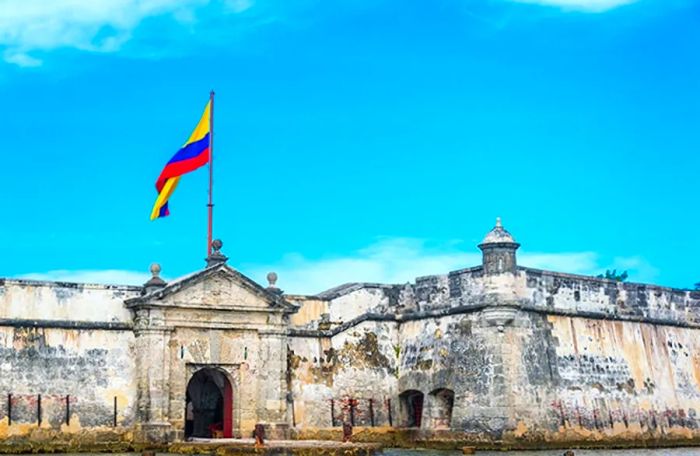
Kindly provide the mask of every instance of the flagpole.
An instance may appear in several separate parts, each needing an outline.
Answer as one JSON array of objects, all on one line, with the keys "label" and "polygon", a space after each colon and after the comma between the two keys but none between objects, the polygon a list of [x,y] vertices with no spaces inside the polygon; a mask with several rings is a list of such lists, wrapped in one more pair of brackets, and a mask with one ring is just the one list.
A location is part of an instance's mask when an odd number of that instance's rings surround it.
[{"label": "flagpole", "polygon": [[215,93],[212,89],[210,93],[210,117],[209,140],[209,182],[208,205],[207,203],[208,211],[208,222],[207,245],[207,257],[210,257],[212,253],[212,241],[213,219],[213,148],[214,126],[214,97]]}]

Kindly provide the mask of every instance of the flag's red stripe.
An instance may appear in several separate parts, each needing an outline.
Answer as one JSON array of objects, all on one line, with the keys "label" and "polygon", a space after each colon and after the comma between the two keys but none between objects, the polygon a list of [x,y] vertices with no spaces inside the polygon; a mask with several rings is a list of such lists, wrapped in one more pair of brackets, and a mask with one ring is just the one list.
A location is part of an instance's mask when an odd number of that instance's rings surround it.
[{"label": "flag's red stripe", "polygon": [[194,170],[208,163],[209,159],[209,148],[207,147],[198,155],[189,159],[167,164],[162,171],[156,183],[156,188],[159,193],[161,192],[168,178],[177,177]]}]

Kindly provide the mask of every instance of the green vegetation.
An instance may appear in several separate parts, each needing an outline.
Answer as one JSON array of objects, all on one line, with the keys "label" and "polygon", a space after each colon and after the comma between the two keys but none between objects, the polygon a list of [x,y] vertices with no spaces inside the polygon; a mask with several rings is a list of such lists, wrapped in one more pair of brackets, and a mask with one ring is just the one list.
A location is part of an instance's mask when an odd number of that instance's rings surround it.
[{"label": "green vegetation", "polygon": [[595,277],[602,278],[619,282],[625,282],[628,277],[628,273],[626,270],[619,274],[617,273],[616,268],[612,270],[606,270],[604,274],[600,274]]}]

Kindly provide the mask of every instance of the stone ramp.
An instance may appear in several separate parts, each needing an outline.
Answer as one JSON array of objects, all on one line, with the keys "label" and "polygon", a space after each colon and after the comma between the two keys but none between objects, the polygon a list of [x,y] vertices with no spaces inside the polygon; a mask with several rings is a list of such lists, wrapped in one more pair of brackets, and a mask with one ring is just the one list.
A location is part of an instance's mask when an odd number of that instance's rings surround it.
[{"label": "stone ramp", "polygon": [[213,454],[217,456],[240,455],[264,455],[335,456],[370,456],[382,453],[383,445],[376,443],[368,443],[344,442],[321,440],[269,440],[261,447],[255,447],[255,439],[194,439],[190,441],[171,444],[168,452],[187,454]]}]

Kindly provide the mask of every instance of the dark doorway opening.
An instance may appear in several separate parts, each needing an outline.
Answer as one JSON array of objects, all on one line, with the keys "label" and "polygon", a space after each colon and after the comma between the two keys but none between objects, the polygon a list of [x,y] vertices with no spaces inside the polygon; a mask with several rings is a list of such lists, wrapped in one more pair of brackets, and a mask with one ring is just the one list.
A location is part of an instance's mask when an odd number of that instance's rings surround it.
[{"label": "dark doorway opening", "polygon": [[435,429],[449,429],[451,425],[452,416],[454,401],[454,393],[451,389],[441,388],[442,389],[437,389],[430,393],[430,415],[431,419],[430,426]]},{"label": "dark doorway opening", "polygon": [[407,390],[399,395],[402,416],[405,427],[415,427],[420,428],[422,420],[424,396],[422,392],[415,390]]},{"label": "dark doorway opening", "polygon": [[189,381],[186,394],[186,416],[185,437],[213,438],[220,437],[228,438],[232,437],[232,423],[233,399],[231,383],[223,372],[213,368],[205,368],[196,372]]}]

